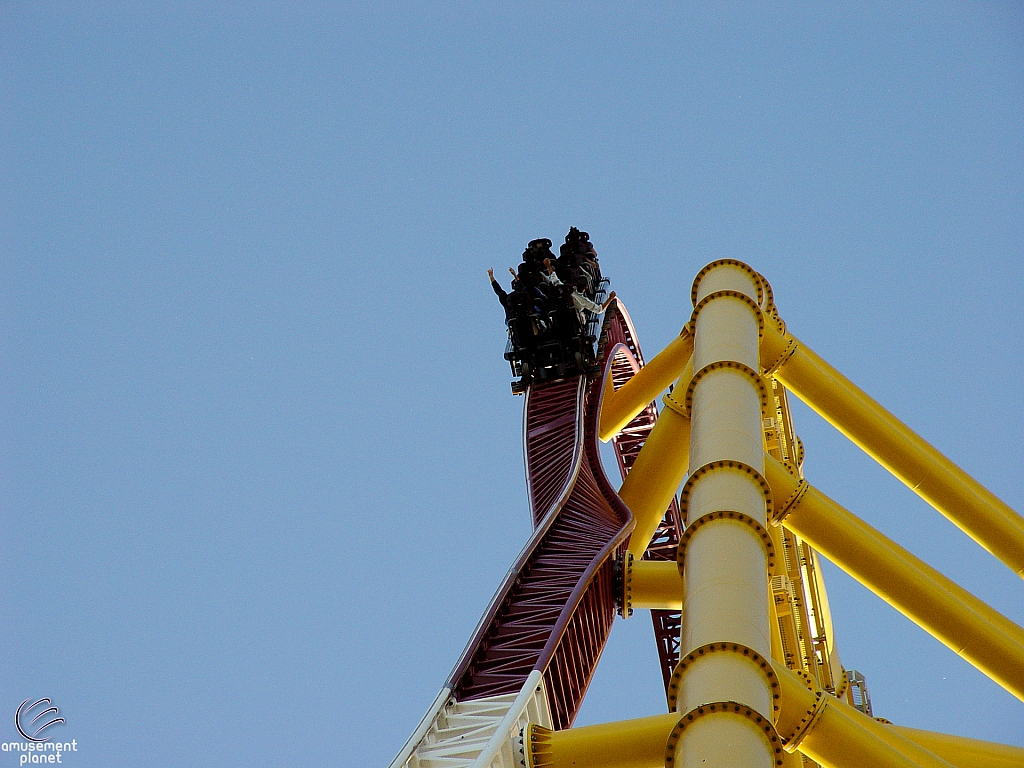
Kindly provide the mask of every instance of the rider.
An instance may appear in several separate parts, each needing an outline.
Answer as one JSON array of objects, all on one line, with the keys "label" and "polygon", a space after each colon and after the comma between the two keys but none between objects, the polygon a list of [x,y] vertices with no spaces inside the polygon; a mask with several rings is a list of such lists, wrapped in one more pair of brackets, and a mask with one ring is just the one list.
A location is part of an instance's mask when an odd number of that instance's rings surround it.
[{"label": "rider", "polygon": [[[530,320],[533,336],[548,328],[544,315],[542,303],[545,297],[538,284],[530,286],[526,285],[513,269],[509,268],[512,278],[512,296],[521,297],[519,302],[514,301],[510,298],[510,294],[503,289],[495,278],[492,268],[488,268],[487,273],[492,288],[497,296],[505,311],[505,317],[507,326],[516,319],[516,306],[525,307]],[[540,282],[540,273],[538,272],[536,281]]]},{"label": "rider", "polygon": [[601,278],[596,250],[589,239],[589,233],[581,231],[575,227],[571,227],[560,250],[560,254],[556,262],[556,270],[563,282],[570,284],[576,284],[581,276],[585,277],[588,282],[584,292],[592,292]]},{"label": "rider", "polygon": [[[493,268],[488,268],[487,272],[491,286],[498,298],[505,311],[506,323],[512,320],[514,316],[513,309],[508,299],[509,295],[500,285],[493,275]],[[517,278],[515,272],[510,269],[513,279],[512,286],[514,292],[517,286]]]},{"label": "rider", "polygon": [[[584,311],[589,311],[599,315],[605,312],[616,296],[614,291],[610,292],[604,303],[599,305],[585,295],[582,291],[586,291],[588,283],[586,277],[580,276],[573,287],[571,297],[583,325],[585,325]],[[545,258],[544,263],[547,273],[543,278],[550,284],[556,286],[563,285],[550,260]]]}]

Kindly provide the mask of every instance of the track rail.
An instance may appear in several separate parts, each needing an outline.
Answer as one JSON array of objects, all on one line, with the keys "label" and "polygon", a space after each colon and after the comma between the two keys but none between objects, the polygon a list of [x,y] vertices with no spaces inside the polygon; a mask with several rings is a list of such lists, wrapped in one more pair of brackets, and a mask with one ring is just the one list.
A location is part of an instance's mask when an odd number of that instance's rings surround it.
[{"label": "track rail", "polygon": [[542,672],[554,728],[569,728],[577,713],[616,615],[612,573],[615,556],[624,548],[633,524],[632,516],[607,479],[601,466],[596,431],[600,395],[608,367],[603,365],[601,374],[589,382],[584,376],[529,390],[524,417],[524,448],[531,505],[536,528],[533,537],[494,601],[449,681],[455,699],[462,702],[520,691],[531,671]]},{"label": "track rail", "polygon": [[[614,302],[605,316],[598,351],[599,374],[590,379],[582,376],[529,389],[524,408],[524,453],[534,532],[499,587],[437,700],[391,767],[428,768],[443,766],[506,766],[507,723],[520,716],[511,710],[513,700],[527,702],[557,731],[572,726],[610,632],[616,613],[614,574],[616,559],[625,549],[635,521],[604,473],[601,463],[597,428],[601,397],[608,375],[617,388],[643,365],[630,320],[621,305]],[[620,467],[627,471],[657,416],[653,405],[630,424],[615,445]],[[674,558],[674,543],[678,537],[678,510],[670,517],[667,529],[658,531],[652,552]],[[670,638],[671,620],[654,619],[663,667],[674,646],[678,657],[678,627]],[[465,722],[472,722],[473,744],[467,743]]]},{"label": "track rail", "polygon": [[[605,476],[600,459],[596,428],[605,377],[611,375],[614,388],[621,387],[644,363],[629,315],[618,301],[606,313],[598,354],[602,372],[590,382],[580,377],[529,390],[524,409],[524,454],[535,532],[449,680],[456,700],[463,701],[518,692],[532,670],[542,671],[555,729],[568,727],[574,719],[614,620],[613,560],[626,543],[633,519]],[[658,417],[653,402],[613,441],[622,476],[627,473]],[[652,611],[652,616],[665,687],[678,660],[680,612]],[[673,560],[681,528],[678,507],[673,499],[644,559]]]}]

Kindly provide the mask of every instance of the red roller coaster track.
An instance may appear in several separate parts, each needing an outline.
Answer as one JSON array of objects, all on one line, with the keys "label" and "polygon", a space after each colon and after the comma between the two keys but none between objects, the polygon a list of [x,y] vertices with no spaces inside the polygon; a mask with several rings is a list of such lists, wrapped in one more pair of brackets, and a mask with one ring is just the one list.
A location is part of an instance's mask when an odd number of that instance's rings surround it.
[{"label": "red roller coaster track", "polygon": [[[628,314],[620,304],[613,304],[605,317],[598,354],[601,374],[590,381],[582,376],[529,390],[524,414],[524,453],[535,531],[488,608],[447,684],[459,703],[520,692],[531,672],[541,671],[555,729],[572,725],[606,642],[616,611],[615,567],[633,526],[632,517],[605,476],[600,460],[597,427],[598,407],[606,376],[611,375],[614,388],[620,387],[644,364]],[[614,443],[621,472],[627,473],[657,418],[653,403],[632,421]],[[653,611],[655,631],[666,686],[678,658],[679,612]],[[645,558],[674,560],[680,528],[678,507],[673,501]]]}]

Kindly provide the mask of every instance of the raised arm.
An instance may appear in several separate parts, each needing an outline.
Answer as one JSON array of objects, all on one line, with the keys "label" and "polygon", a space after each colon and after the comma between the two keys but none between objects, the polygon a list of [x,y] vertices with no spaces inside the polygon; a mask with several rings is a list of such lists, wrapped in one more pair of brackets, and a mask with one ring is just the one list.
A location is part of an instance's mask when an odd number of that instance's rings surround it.
[{"label": "raised arm", "polygon": [[493,269],[487,269],[490,284],[494,292],[498,297],[503,306],[505,306],[508,294],[500,285],[493,275]]},{"label": "raised arm", "polygon": [[554,286],[558,286],[562,285],[562,281],[558,277],[552,264],[550,258],[546,258],[542,261],[547,270],[547,274],[542,276],[547,283]]}]

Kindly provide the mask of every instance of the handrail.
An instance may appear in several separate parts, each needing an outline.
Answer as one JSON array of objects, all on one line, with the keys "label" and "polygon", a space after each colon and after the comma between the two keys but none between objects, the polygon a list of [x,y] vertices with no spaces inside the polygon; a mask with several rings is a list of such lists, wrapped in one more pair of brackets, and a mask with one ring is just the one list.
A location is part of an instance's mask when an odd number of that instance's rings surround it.
[{"label": "handrail", "polygon": [[452,688],[446,685],[438,695],[418,726],[388,768],[402,768],[412,755],[435,721],[439,713],[451,696]]}]

